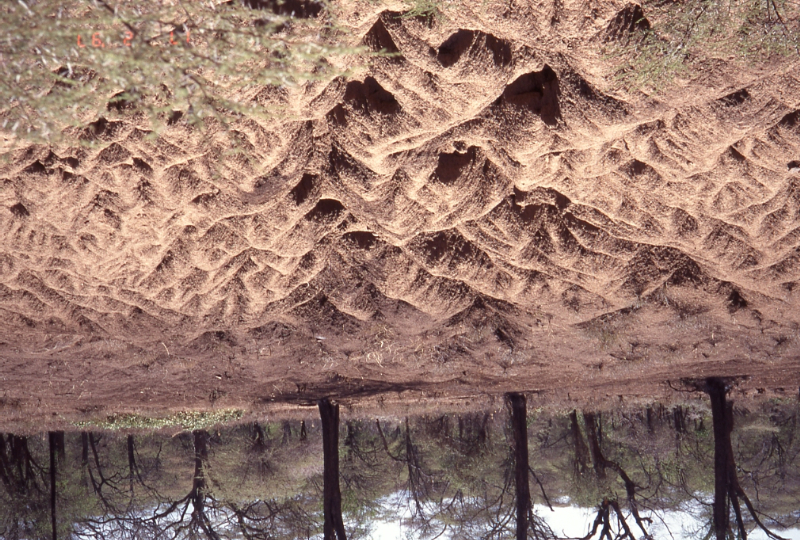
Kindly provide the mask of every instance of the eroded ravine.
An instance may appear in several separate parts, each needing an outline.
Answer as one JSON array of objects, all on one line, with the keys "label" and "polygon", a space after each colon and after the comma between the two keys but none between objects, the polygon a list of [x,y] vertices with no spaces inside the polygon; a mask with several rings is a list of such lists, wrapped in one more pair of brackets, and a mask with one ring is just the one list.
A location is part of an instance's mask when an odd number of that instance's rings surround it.
[{"label": "eroded ravine", "polygon": [[[331,377],[368,378],[405,384],[411,381],[451,381],[474,392],[502,388],[508,378],[542,389],[569,383],[587,388],[611,382],[680,374],[711,375],[703,370],[750,370],[778,381],[797,376],[800,317],[797,307],[800,272],[800,177],[785,165],[800,155],[800,87],[794,73],[781,67],[757,80],[727,81],[685,100],[623,98],[582,68],[602,32],[618,32],[626,7],[596,14],[595,29],[568,48],[545,38],[538,47],[517,15],[459,13],[431,26],[386,10],[351,19],[360,43],[399,54],[378,60],[351,78],[260,92],[254,99],[291,104],[300,119],[265,125],[246,119],[235,126],[238,139],[253,161],[225,155],[225,136],[211,129],[211,143],[178,122],[152,144],[133,116],[99,120],[75,135],[102,141],[97,149],[24,148],[0,172],[0,303],[2,372],[21,387],[5,391],[20,403],[41,398],[52,405],[59,400],[37,389],[43,365],[64,398],[107,407],[122,387],[141,389],[120,402],[168,406],[188,383],[197,385],[187,402],[206,405],[210,394],[233,401],[285,396],[303,393],[299,385],[327,384]],[[568,3],[557,24],[577,24],[581,9]],[[85,390],[101,381],[101,391]]]}]

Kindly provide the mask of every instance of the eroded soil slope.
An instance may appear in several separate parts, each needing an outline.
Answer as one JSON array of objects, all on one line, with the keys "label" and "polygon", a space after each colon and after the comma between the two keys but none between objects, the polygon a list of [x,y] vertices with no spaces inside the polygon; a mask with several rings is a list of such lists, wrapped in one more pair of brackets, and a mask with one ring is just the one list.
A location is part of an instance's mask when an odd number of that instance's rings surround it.
[{"label": "eroded soil slope", "polygon": [[493,2],[474,3],[447,10],[442,21],[398,17],[400,12],[361,2],[345,9],[357,43],[398,53],[344,78],[281,90],[263,89],[248,98],[289,108],[294,119],[263,126],[251,120],[238,122],[235,135],[254,160],[226,155],[227,135],[212,127],[207,139],[177,121],[157,142],[149,142],[135,114],[110,114],[74,135],[102,141],[97,149],[24,148],[0,172],[0,398],[7,414],[129,408],[197,407],[401,389],[470,394],[511,390],[571,390],[577,394],[642,394],[681,376],[750,374],[753,385],[798,388],[800,355],[800,175],[786,167],[800,156],[800,83],[796,61],[744,67],[723,58],[655,97],[613,90],[612,68],[599,49],[610,39],[624,39],[626,4],[566,2],[541,7]]}]

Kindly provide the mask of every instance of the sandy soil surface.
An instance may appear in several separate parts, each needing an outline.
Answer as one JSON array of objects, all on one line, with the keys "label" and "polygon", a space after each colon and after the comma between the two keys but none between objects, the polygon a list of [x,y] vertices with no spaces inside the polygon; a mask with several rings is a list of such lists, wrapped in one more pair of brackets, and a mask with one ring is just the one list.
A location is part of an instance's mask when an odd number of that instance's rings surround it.
[{"label": "sandy soil surface", "polygon": [[152,143],[133,114],[104,118],[74,136],[100,139],[98,149],[25,147],[0,169],[0,415],[39,418],[58,413],[217,407],[406,391],[415,396],[477,395],[507,391],[570,392],[571,396],[653,395],[680,377],[750,375],[747,388],[769,387],[796,394],[800,378],[800,177],[786,165],[800,158],[800,74],[796,60],[747,67],[724,57],[688,74],[673,88],[655,96],[614,91],[609,62],[600,54],[624,2],[499,3],[486,0],[450,9],[433,25],[366,2],[353,3],[344,20],[360,43],[399,52],[343,78],[280,91],[263,90],[249,97],[288,108],[296,118],[267,125],[244,119],[235,126],[241,143],[256,159],[225,158],[226,139],[212,127],[207,139],[178,122]]}]

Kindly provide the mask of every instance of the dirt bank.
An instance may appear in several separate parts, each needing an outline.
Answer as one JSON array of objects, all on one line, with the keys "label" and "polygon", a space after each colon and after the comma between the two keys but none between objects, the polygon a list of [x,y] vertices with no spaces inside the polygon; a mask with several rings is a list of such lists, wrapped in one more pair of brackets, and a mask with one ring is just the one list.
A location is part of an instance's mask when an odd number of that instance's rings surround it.
[{"label": "dirt bank", "polygon": [[245,119],[235,129],[254,160],[223,158],[227,139],[212,127],[207,138],[178,122],[154,143],[144,139],[141,122],[131,115],[100,121],[77,135],[100,139],[98,149],[25,147],[0,169],[0,414],[36,417],[75,411],[216,407],[403,390],[453,396],[516,391],[571,391],[578,395],[644,395],[660,392],[665,382],[685,376],[750,375],[749,387],[798,389],[800,372],[800,176],[786,165],[800,157],[800,88],[795,61],[748,67],[725,59],[656,96],[614,90],[610,61],[599,52],[602,41],[618,35],[623,3],[560,2],[555,19],[552,6],[507,8],[507,3],[485,2],[480,10],[463,5],[430,24],[363,1],[345,12],[356,42],[399,52],[345,78],[250,96],[288,106],[295,118],[265,126]]}]

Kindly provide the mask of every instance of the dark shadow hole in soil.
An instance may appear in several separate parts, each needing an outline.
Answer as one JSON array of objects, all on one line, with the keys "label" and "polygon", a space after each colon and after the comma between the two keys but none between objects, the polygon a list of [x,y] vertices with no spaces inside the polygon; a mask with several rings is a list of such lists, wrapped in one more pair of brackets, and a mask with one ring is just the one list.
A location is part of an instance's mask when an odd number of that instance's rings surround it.
[{"label": "dark shadow hole in soil", "polygon": [[107,119],[103,117],[99,117],[96,121],[89,123],[84,131],[84,137],[89,138],[98,137],[106,132],[109,126],[109,123]]},{"label": "dark shadow hole in soil", "polygon": [[347,123],[347,117],[346,112],[342,104],[340,103],[332,108],[327,114],[326,117],[332,124],[339,126],[345,126]]},{"label": "dark shadow hole in soil", "polygon": [[557,125],[557,119],[561,117],[560,107],[558,101],[560,91],[557,74],[546,64],[541,71],[533,72],[522,75],[508,85],[495,104],[505,103],[512,106],[526,108],[538,115],[548,125]]},{"label": "dark shadow hole in soil", "polygon": [[30,214],[26,207],[22,203],[18,203],[10,207],[11,212],[15,217],[22,218],[27,218]]},{"label": "dark shadow hole in soil", "polygon": [[346,241],[353,243],[362,249],[368,249],[374,246],[377,242],[377,238],[373,233],[365,231],[354,231],[345,234],[342,238]]},{"label": "dark shadow hole in soil", "polygon": [[399,111],[400,105],[392,94],[381,86],[374,77],[368,76],[363,82],[359,81],[352,81],[347,84],[344,97],[345,101],[349,102],[354,109],[359,109],[365,112],[374,111],[383,114],[394,114]]},{"label": "dark shadow hole in soil", "polygon": [[434,262],[440,260],[449,249],[450,247],[450,242],[447,234],[443,232],[438,232],[424,242],[424,250],[428,256],[429,262]]},{"label": "dark shadow hole in soil", "polygon": [[728,106],[736,106],[742,104],[750,98],[750,94],[745,88],[727,95],[720,99],[722,103]]},{"label": "dark shadow hole in soil", "polygon": [[438,49],[437,58],[443,67],[449,67],[456,63],[463,54],[471,45],[475,38],[476,32],[464,29],[460,29],[446,40],[442,44]]},{"label": "dark shadow hole in soil", "polygon": [[555,204],[558,209],[563,212],[567,206],[571,204],[571,200],[565,195],[554,190],[555,194]]},{"label": "dark shadow hole in soil", "polygon": [[643,32],[650,29],[651,25],[645,16],[642,7],[637,4],[628,4],[623,9],[618,12],[614,18],[609,24],[606,31],[606,39],[613,40],[625,39],[635,32]]},{"label": "dark shadow hole in soil", "polygon": [[274,14],[301,18],[309,18],[316,17],[323,11],[323,3],[310,0],[243,0],[243,5],[252,9],[259,9],[272,11]]},{"label": "dark shadow hole in soil", "polygon": [[[55,72],[56,76],[62,79],[73,79],[71,70],[64,66],[60,66]],[[62,80],[57,80],[54,86],[62,88],[71,88],[72,85]]]},{"label": "dark shadow hole in soil", "polygon": [[167,119],[167,124],[169,125],[173,125],[177,123],[183,116],[185,114],[181,111],[176,110],[172,111]]},{"label": "dark shadow hole in soil", "polygon": [[191,200],[191,204],[200,205],[208,205],[216,199],[216,195],[209,193],[204,193],[197,196]]},{"label": "dark shadow hole in soil", "polygon": [[442,261],[445,257],[449,257],[453,264],[457,264],[464,261],[474,260],[478,254],[476,249],[471,242],[467,241],[460,234],[444,231],[440,231],[424,240],[422,247],[426,257],[427,263],[434,265]]},{"label": "dark shadow hole in soil", "polygon": [[800,160],[792,160],[794,161],[790,161],[787,165],[788,170],[792,172],[800,172]]},{"label": "dark shadow hole in soil", "polygon": [[439,154],[437,167],[434,172],[434,177],[444,184],[452,184],[460,177],[464,169],[473,163],[476,158],[476,147],[469,147],[466,152],[443,153]]},{"label": "dark shadow hole in soil", "polygon": [[28,174],[47,174],[47,169],[43,163],[39,160],[35,160],[32,164],[25,168],[22,172]]},{"label": "dark shadow hole in soil", "polygon": [[168,251],[157,266],[155,270],[157,272],[163,272],[172,268],[173,267],[174,257],[173,253],[170,251]]},{"label": "dark shadow hole in soil", "polygon": [[746,162],[746,157],[740,152],[732,146],[728,149],[727,155],[734,160],[739,163]]},{"label": "dark shadow hole in soil", "polygon": [[441,65],[446,68],[454,65],[471,46],[479,41],[483,41],[484,47],[492,53],[493,61],[495,65],[508,65],[511,61],[512,57],[510,44],[504,40],[499,39],[493,35],[466,29],[460,29],[441,44],[437,53],[437,58]]},{"label": "dark shadow hole in soil", "polygon": [[648,170],[649,166],[646,164],[638,160],[633,160],[627,168],[630,175],[632,176],[636,176],[640,175],[644,173]]},{"label": "dark shadow hole in soil", "polygon": [[152,173],[153,171],[152,167],[145,161],[139,158],[133,157],[133,166],[137,169],[143,173],[148,174]]},{"label": "dark shadow hole in soil", "polygon": [[783,117],[779,123],[779,125],[788,128],[793,128],[800,123],[800,111],[794,111],[794,112],[787,114]]},{"label": "dark shadow hole in soil", "polygon": [[107,110],[120,112],[134,109],[136,104],[141,98],[135,90],[125,90],[127,91],[120,92],[114,95],[107,103]]},{"label": "dark shadow hole in soil", "polygon": [[746,308],[748,305],[748,303],[741,295],[736,289],[732,290],[727,299],[729,312],[734,312],[740,309]]},{"label": "dark shadow hole in soil", "polygon": [[307,200],[311,192],[314,188],[315,182],[315,176],[308,173],[304,173],[299,183],[290,191],[290,195],[294,201],[296,205],[300,205]]},{"label": "dark shadow hole in soil", "polygon": [[342,203],[334,199],[321,199],[316,205],[306,216],[306,219],[313,221],[328,221],[335,220],[344,210]]},{"label": "dark shadow hole in soil", "polygon": [[384,51],[390,53],[398,53],[399,49],[390,34],[383,20],[383,14],[374,24],[364,37],[363,44],[374,51]]}]

